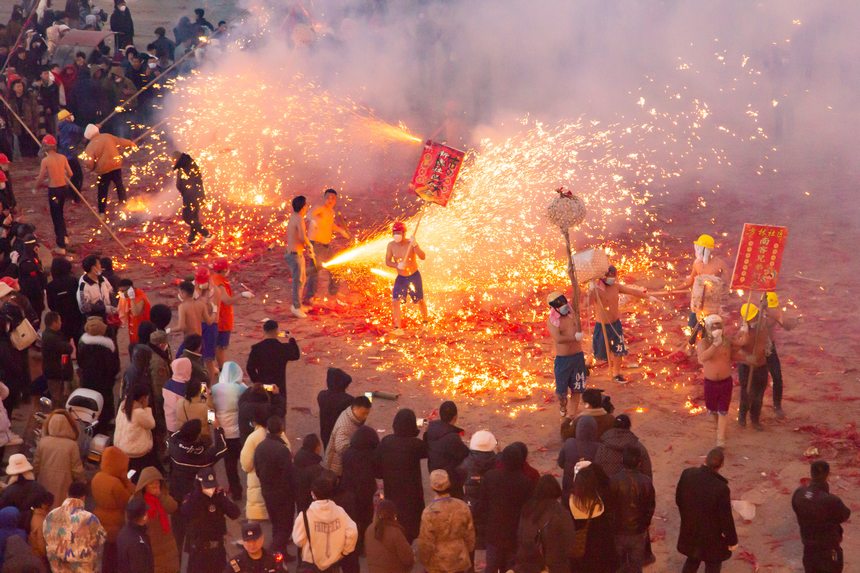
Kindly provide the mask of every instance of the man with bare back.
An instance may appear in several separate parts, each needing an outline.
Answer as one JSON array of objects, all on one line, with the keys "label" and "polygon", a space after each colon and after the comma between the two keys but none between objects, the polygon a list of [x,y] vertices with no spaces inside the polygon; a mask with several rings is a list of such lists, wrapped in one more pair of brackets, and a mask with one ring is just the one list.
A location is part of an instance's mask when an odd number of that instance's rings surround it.
[{"label": "man with bare back", "polygon": [[568,391],[573,404],[573,417],[577,415],[582,393],[586,390],[588,372],[581,343],[583,334],[577,331],[575,318],[572,313],[572,309],[564,294],[556,291],[549,294],[546,301],[550,307],[550,313],[547,323],[549,331],[554,343],[556,355],[554,363],[554,373],[557,395],[559,400],[561,417],[566,417],[568,413]]},{"label": "man with bare back", "polygon": [[388,244],[385,261],[387,266],[396,269],[397,273],[392,294],[392,313],[394,328],[393,334],[403,335],[401,303],[409,297],[418,304],[423,319],[426,323],[428,317],[428,311],[424,298],[422,277],[418,269],[416,258],[422,260],[426,259],[426,254],[418,245],[414,238],[410,240],[405,240],[406,228],[405,223],[398,221],[393,224],[393,240]]},{"label": "man with bare back", "polygon": [[710,415],[715,418],[717,433],[717,447],[725,446],[728,411],[730,407],[733,384],[732,368],[733,356],[745,340],[745,336],[738,336],[734,338],[725,337],[722,318],[717,314],[706,316],[704,322],[705,326],[702,337],[698,342],[696,347],[698,360],[703,367],[704,383],[705,405]]}]

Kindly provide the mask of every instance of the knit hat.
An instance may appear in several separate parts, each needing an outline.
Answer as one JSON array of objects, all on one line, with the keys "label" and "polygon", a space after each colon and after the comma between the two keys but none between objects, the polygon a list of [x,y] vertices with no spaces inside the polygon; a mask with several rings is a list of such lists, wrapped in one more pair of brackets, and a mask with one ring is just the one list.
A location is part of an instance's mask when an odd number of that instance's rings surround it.
[{"label": "knit hat", "polygon": [[491,432],[487,430],[479,430],[473,434],[470,440],[469,447],[470,450],[482,452],[493,452],[497,446],[497,440]]},{"label": "knit hat", "polygon": [[12,454],[9,458],[6,470],[7,476],[19,475],[28,472],[32,472],[34,469],[24,454],[16,453],[18,454]]},{"label": "knit hat", "polygon": [[150,336],[150,344],[154,345],[158,345],[162,344],[167,343],[168,339],[166,331],[161,330],[155,330]]},{"label": "knit hat", "polygon": [[86,322],[84,327],[84,331],[91,336],[104,336],[107,331],[107,326],[103,320],[99,317],[89,317]]},{"label": "knit hat", "polygon": [[86,140],[91,140],[95,137],[100,133],[99,129],[96,125],[92,124],[88,124],[85,128],[84,132],[84,136]]},{"label": "knit hat", "polygon": [[182,357],[174,360],[171,364],[171,369],[173,373],[173,380],[184,383],[187,382],[191,379],[192,367],[190,359],[186,357]]},{"label": "knit hat", "polygon": [[430,483],[431,489],[437,492],[440,492],[449,490],[451,486],[448,474],[446,470],[438,469],[430,472]]}]

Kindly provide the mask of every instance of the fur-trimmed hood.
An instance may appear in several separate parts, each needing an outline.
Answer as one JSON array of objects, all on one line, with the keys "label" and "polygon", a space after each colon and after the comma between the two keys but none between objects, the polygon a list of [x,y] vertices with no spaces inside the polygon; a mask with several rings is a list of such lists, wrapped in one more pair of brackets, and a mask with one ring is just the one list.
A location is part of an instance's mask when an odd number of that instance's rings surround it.
[{"label": "fur-trimmed hood", "polygon": [[80,344],[101,346],[113,352],[117,351],[114,342],[109,338],[105,336],[92,335],[85,333],[80,338]]}]

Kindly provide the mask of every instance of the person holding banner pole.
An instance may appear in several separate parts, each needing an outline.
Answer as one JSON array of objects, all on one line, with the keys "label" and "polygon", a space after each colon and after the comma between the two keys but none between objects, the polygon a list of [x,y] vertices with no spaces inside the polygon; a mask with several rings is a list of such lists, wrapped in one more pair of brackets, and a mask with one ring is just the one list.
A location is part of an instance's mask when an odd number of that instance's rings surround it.
[{"label": "person holding banner pole", "polygon": [[[766,309],[761,309],[750,301],[741,306],[741,316],[742,322],[739,340],[741,347],[738,353],[739,360],[738,370],[740,389],[740,401],[738,423],[741,427],[746,427],[746,418],[748,412],[753,426],[757,430],[762,431],[763,427],[760,422],[760,417],[764,394],[768,381],[768,371],[766,353],[769,343],[767,324]],[[766,305],[766,300],[763,295],[762,306]]]},{"label": "person holding banner pole", "polygon": [[415,234],[407,243],[405,239],[406,229],[405,223],[398,221],[392,226],[393,240],[387,245],[386,258],[386,265],[397,270],[397,276],[394,283],[392,294],[392,315],[394,327],[393,334],[398,335],[404,334],[402,327],[402,315],[401,302],[405,302],[408,296],[418,305],[425,323],[428,319],[428,311],[424,298],[422,277],[418,269],[416,257],[425,261],[426,255],[415,240]]}]

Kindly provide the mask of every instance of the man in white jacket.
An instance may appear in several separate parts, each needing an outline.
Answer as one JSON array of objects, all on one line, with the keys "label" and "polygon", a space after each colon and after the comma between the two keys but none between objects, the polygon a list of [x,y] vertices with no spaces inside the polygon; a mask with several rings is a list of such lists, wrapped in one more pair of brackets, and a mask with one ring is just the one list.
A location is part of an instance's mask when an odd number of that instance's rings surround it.
[{"label": "man in white jacket", "polygon": [[331,471],[323,471],[313,484],[312,489],[313,501],[306,512],[301,512],[296,518],[292,534],[292,539],[296,546],[301,549],[301,562],[312,563],[320,570],[325,570],[337,564],[341,559],[355,550],[358,534],[357,526],[344,510],[331,499],[335,489],[336,476]]}]

